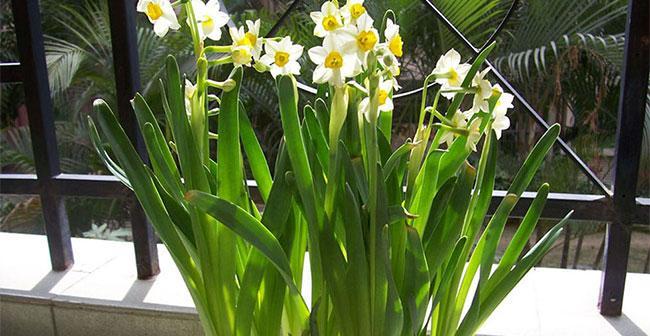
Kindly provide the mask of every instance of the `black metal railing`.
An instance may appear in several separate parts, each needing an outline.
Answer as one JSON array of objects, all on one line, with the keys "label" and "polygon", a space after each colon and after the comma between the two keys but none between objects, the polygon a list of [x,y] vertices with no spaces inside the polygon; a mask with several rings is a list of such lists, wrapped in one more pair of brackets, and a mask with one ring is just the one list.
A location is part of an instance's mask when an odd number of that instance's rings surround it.
[{"label": "black metal railing", "polygon": [[[570,210],[575,209],[573,219],[608,221],[604,253],[603,279],[600,296],[600,312],[604,315],[620,315],[630,246],[631,225],[635,223],[648,224],[650,220],[650,199],[635,198],[644,118],[650,44],[648,20],[648,0],[629,0],[624,61],[618,118],[614,182],[613,191],[605,185],[563,139],[558,141],[560,147],[603,194],[599,195],[551,193],[542,216],[546,218],[560,218]],[[27,194],[40,196],[53,271],[61,271],[70,267],[74,261],[71,244],[71,237],[63,198],[73,196],[112,198],[133,198],[132,193],[112,176],[65,174],[60,172],[51,98],[49,89],[38,0],[11,0],[19,52],[20,63],[0,63],[0,83],[23,82],[36,170],[36,174],[0,174],[0,194]],[[109,8],[118,110],[121,123],[140,154],[146,159],[142,141],[129,101],[140,87],[137,50],[135,0],[109,0]],[[139,279],[150,278],[159,272],[155,234],[136,201],[135,206],[130,210],[137,270]],[[502,21],[481,48],[475,47],[436,7],[432,1],[422,0],[437,18],[476,56],[497,35],[519,3],[515,0]],[[496,68],[487,61],[499,83],[514,96],[542,128],[548,128],[548,124]],[[536,194],[528,191],[522,197],[513,212],[513,216],[522,216]],[[269,33],[273,36],[300,0],[294,0]],[[490,214],[505,195],[505,191],[494,191]],[[302,83],[299,88],[309,93],[316,90]],[[398,96],[408,96],[419,92],[415,90]]]}]

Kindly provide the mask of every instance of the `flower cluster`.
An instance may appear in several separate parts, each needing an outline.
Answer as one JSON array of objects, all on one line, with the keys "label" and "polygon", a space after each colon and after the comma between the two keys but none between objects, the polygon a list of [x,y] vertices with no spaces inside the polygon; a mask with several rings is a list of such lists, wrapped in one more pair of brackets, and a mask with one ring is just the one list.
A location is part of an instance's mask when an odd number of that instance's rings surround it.
[{"label": "flower cluster", "polygon": [[[375,28],[373,19],[364,6],[364,0],[349,0],[340,8],[337,0],[324,2],[319,11],[311,12],[310,16],[314,23],[313,34],[322,39],[322,44],[308,50],[309,57],[316,65],[312,81],[318,84],[327,83],[337,89],[352,85],[367,95],[359,101],[358,111],[366,115],[370,114],[370,93],[377,92],[377,112],[393,110],[392,94],[400,88],[395,78],[400,74],[400,59],[403,55],[403,42],[399,27],[388,14],[381,26],[385,28],[381,33]],[[214,51],[227,53],[227,57],[218,60],[215,64],[232,63],[236,66],[254,66],[259,71],[269,71],[274,78],[280,75],[300,75],[300,66],[298,60],[303,53],[303,46],[293,43],[289,37],[277,38],[265,38],[260,36],[260,20],[245,22],[245,26],[229,28],[232,45],[203,47],[204,40],[219,41],[222,37],[222,29],[231,18],[221,10],[218,0],[195,0],[170,2],[170,0],[138,0],[137,10],[145,14],[153,25],[155,34],[162,37],[170,30],[176,30],[180,28],[174,7],[184,5],[187,12],[187,24],[201,52]],[[483,133],[481,123],[489,116],[489,124],[499,139],[503,131],[511,125],[506,111],[512,107],[512,94],[504,93],[500,85],[492,85],[487,78],[489,68],[482,71],[474,71],[471,80],[465,80],[471,70],[471,64],[461,62],[461,55],[452,48],[436,62],[436,66],[431,75],[439,85],[440,95],[451,100],[459,94],[472,94],[472,106],[465,111],[454,111],[450,117],[439,116],[447,131],[439,139],[450,145],[459,134],[468,134],[468,146],[475,150],[475,144]],[[194,87],[188,82],[188,99],[193,96]],[[369,82],[371,76],[380,77],[371,89]]]},{"label": "flower cluster", "polygon": [[[461,63],[461,56],[456,50],[451,49],[437,61],[436,66],[432,72],[436,82],[440,85],[441,95],[446,98],[451,100],[460,92],[466,92],[473,95],[471,108],[466,111],[458,111],[449,119],[445,120],[447,125],[453,129],[466,129],[469,134],[468,146],[476,151],[476,143],[480,137],[480,125],[483,117],[489,117],[491,127],[495,132],[497,139],[501,137],[503,130],[509,128],[510,121],[506,114],[508,109],[512,108],[513,94],[505,93],[498,84],[492,85],[486,78],[490,68],[481,71],[477,71],[468,87],[462,87],[472,65],[465,63]],[[450,145],[458,133],[448,132],[441,137],[441,141]],[[493,107],[489,108],[492,101]]]},{"label": "flower cluster", "polygon": [[[361,79],[365,80],[374,71],[380,74],[379,84],[376,89],[378,93],[378,111],[392,111],[393,105],[391,97],[394,90],[400,89],[394,77],[400,74],[400,64],[398,59],[403,56],[403,43],[399,31],[400,27],[389,18],[384,23],[383,38],[374,26],[374,21],[364,6],[364,0],[348,0],[340,9],[337,1],[328,1],[322,4],[320,10],[309,14],[315,24],[313,35],[322,38],[322,45],[311,48],[308,52],[310,58],[316,65],[313,75],[313,81],[318,84],[327,83],[336,88],[340,88],[350,84],[363,87],[354,81],[362,73]],[[359,111],[368,115],[370,106],[370,97],[365,97],[359,104]]]},{"label": "flower cluster", "polygon": [[[231,27],[228,32],[233,43],[225,48],[220,48],[219,51],[229,51],[229,57],[222,59],[222,63],[231,62],[237,66],[251,66],[254,62],[258,70],[269,70],[274,77],[280,74],[299,74],[300,66],[297,61],[303,53],[303,47],[292,43],[289,37],[278,39],[266,39],[260,36],[260,29],[261,23],[259,19],[255,21],[246,20],[246,27]],[[207,39],[218,42],[222,37],[222,29],[230,20],[229,15],[220,10],[219,0],[193,0],[189,1],[187,25],[201,44]],[[154,32],[160,37],[164,37],[170,29],[175,31],[180,28],[174,7],[182,2],[171,3],[170,0],[138,0],[137,11],[144,13],[154,26]],[[263,50],[267,53],[262,55]]]},{"label": "flower cluster", "polygon": [[309,49],[309,57],[317,66],[312,77],[315,83],[328,83],[336,87],[340,87],[346,84],[346,79],[355,77],[368,67],[368,54],[373,53],[378,56],[379,62],[395,76],[399,74],[399,63],[397,59],[403,55],[402,47],[403,43],[399,31],[399,26],[389,19],[384,33],[385,42],[381,43],[379,33],[373,25],[374,21],[363,5],[363,0],[348,0],[346,4],[340,8],[332,1],[325,2],[321,7],[320,11],[313,12],[309,15],[315,24],[314,35],[323,38],[323,45]]}]

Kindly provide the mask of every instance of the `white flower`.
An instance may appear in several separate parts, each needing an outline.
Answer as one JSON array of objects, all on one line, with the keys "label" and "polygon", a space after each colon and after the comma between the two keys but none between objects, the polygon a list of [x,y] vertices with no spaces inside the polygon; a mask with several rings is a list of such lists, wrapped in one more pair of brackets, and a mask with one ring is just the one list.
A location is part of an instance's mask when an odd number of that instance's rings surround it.
[{"label": "white flower", "polygon": [[154,31],[157,36],[161,37],[165,36],[169,29],[176,30],[180,28],[176,15],[169,0],[139,0],[136,8],[138,12],[141,12],[146,14],[149,20],[154,26]]},{"label": "white flower", "polygon": [[477,151],[477,149],[476,145],[480,139],[482,135],[482,133],[480,130],[480,126],[482,122],[482,118],[475,118],[470,124],[468,128],[469,133],[466,145],[469,148],[473,151]]},{"label": "white flower", "polygon": [[485,77],[489,71],[489,68],[479,72],[474,76],[472,83],[472,87],[477,91],[474,94],[472,108],[468,112],[470,115],[481,111],[487,112],[489,109],[489,104],[488,100],[492,95],[492,86],[488,80]]},{"label": "white flower", "polygon": [[246,38],[250,44],[252,49],[253,57],[255,60],[259,59],[262,51],[263,45],[263,39],[259,37],[261,22],[259,18],[255,21],[247,20],[246,23],[248,30],[245,34]]},{"label": "white flower", "polygon": [[229,16],[220,10],[219,0],[210,0],[206,3],[201,0],[192,0],[192,7],[197,23],[200,39],[203,40],[207,37],[208,38],[215,41],[220,40],[222,35],[221,28],[226,25],[229,20]]},{"label": "white flower", "polygon": [[266,54],[261,57],[260,62],[261,62],[270,68],[270,72],[274,78],[280,74],[285,75],[290,74],[299,75],[300,71],[300,65],[297,61],[303,53],[303,46],[292,43],[291,39],[287,36],[278,42],[271,40],[266,40],[265,47]]},{"label": "white flower", "polygon": [[[454,114],[451,120],[452,125],[447,125],[455,128],[465,128],[467,125],[467,118],[465,114],[458,111]],[[448,147],[452,145],[453,140],[459,135],[451,131],[446,131],[440,139],[440,142],[445,142]]]},{"label": "white flower", "polygon": [[[451,49],[437,61],[436,66],[432,72],[432,74],[436,75],[436,82],[441,85],[441,90],[451,90],[460,88],[465,77],[471,66],[466,63],[460,63],[461,59],[460,54],[453,49]],[[442,93],[445,98],[452,99],[456,93],[452,92]]]},{"label": "white flower", "polygon": [[246,65],[250,66],[250,64],[253,58],[253,51],[252,44],[251,40],[247,37],[243,27],[235,28],[233,27],[229,29],[230,35],[233,42],[231,54],[233,61],[234,65]]},{"label": "white flower", "polygon": [[377,44],[379,36],[377,30],[373,26],[373,19],[367,15],[363,15],[356,21],[356,25],[354,32],[355,39],[350,45],[351,48],[356,50],[357,55],[365,68],[367,65],[367,57],[370,51],[374,49]]},{"label": "white flower", "polygon": [[[393,81],[389,79],[390,80],[380,80],[378,88],[378,108],[380,112],[386,112],[393,111],[394,107],[392,99],[390,96],[393,89]],[[364,114],[368,117],[369,113],[370,97],[365,97],[359,104],[359,112]]]},{"label": "white flower", "polygon": [[345,85],[345,78],[353,77],[361,72],[361,65],[356,55],[350,52],[347,48],[343,48],[344,43],[337,43],[337,38],[333,36],[327,36],[323,42],[323,46],[319,46],[311,48],[308,53],[310,58],[317,66],[313,73],[313,81],[316,83],[323,83],[327,82],[336,87],[341,87]]},{"label": "white flower", "polygon": [[196,85],[191,83],[190,81],[186,79],[185,82],[184,96],[185,106],[186,112],[188,116],[191,115],[191,102],[196,91],[197,87]]},{"label": "white flower", "polygon": [[320,11],[311,12],[310,15],[311,19],[315,22],[316,26],[314,28],[313,34],[318,37],[322,38],[334,32],[339,28],[343,27],[343,24],[340,11],[337,6],[331,1],[326,1],[321,7]]},{"label": "white flower", "polygon": [[340,10],[342,16],[346,24],[353,24],[357,23],[357,20],[365,16],[370,17],[367,14],[366,8],[363,5],[364,0],[348,0],[344,6]]},{"label": "white flower", "polygon": [[399,33],[399,29],[400,29],[399,25],[393,23],[393,21],[389,18],[387,21],[387,25],[384,34],[386,39],[386,43],[388,48],[393,55],[397,57],[402,57],[403,53],[403,42],[400,34]]},{"label": "white flower", "polygon": [[500,94],[493,111],[493,117],[492,128],[495,132],[498,140],[501,138],[502,132],[510,127],[510,121],[506,114],[507,114],[508,109],[513,107],[513,104],[512,104],[514,96],[508,93],[504,93],[502,88],[497,84],[492,88],[493,94]]}]

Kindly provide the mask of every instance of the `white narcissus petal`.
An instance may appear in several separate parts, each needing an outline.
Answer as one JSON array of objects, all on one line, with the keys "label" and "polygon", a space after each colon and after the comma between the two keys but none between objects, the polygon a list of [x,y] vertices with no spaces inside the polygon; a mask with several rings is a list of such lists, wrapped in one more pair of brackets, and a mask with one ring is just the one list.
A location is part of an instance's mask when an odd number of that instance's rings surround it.
[{"label": "white narcissus petal", "polygon": [[380,110],[385,111],[391,111],[394,109],[393,102],[391,98],[387,98],[385,103],[380,107]]},{"label": "white narcissus petal", "polygon": [[278,75],[282,73],[282,69],[276,65],[272,65],[270,68],[270,72],[271,74],[274,78]]},{"label": "white narcissus petal", "polygon": [[296,61],[290,61],[285,67],[287,72],[295,75],[299,75],[300,73],[300,64]]},{"label": "white narcissus petal", "polygon": [[169,29],[169,23],[165,21],[161,20],[157,20],[154,24],[154,31],[156,35],[160,37],[164,37],[168,31]]},{"label": "white narcissus petal", "polygon": [[320,66],[317,66],[313,73],[313,81],[316,83],[324,83],[330,80],[332,76],[332,70],[331,70],[327,68],[323,65],[318,65]]},{"label": "white narcissus petal", "polygon": [[196,17],[197,20],[201,20],[203,16],[207,14],[206,5],[202,0],[192,0],[191,2],[192,8]]},{"label": "white narcissus petal", "polygon": [[267,53],[260,58],[260,62],[268,66],[270,66],[274,61],[274,55]]},{"label": "white narcissus petal", "polygon": [[329,53],[329,52],[325,47],[317,46],[319,47],[314,47],[310,49],[309,48],[308,54],[311,60],[316,64],[322,64]]}]

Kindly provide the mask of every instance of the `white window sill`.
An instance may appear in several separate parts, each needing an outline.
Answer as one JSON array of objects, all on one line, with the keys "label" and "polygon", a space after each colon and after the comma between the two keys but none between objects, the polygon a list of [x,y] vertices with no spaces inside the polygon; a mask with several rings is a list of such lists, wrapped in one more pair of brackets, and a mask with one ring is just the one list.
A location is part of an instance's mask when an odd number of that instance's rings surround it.
[{"label": "white window sill", "polygon": [[[45,236],[0,233],[0,335],[94,335],[201,335],[201,329],[190,297],[181,278],[164,246],[159,245],[160,273],[154,280],[137,280],[132,243],[73,238],[72,242],[76,264],[67,272],[51,272],[47,245]],[[479,335],[534,335],[538,336],[585,335],[621,335],[630,336],[650,334],[650,320],[648,314],[650,298],[650,275],[629,273],[627,277],[623,316],[618,318],[604,318],[599,314],[596,306],[600,282],[600,272],[543,268],[536,268],[531,271],[479,331]]]}]

